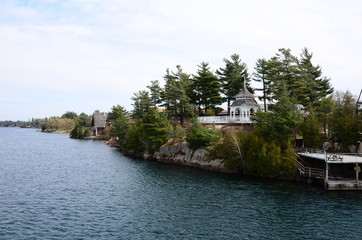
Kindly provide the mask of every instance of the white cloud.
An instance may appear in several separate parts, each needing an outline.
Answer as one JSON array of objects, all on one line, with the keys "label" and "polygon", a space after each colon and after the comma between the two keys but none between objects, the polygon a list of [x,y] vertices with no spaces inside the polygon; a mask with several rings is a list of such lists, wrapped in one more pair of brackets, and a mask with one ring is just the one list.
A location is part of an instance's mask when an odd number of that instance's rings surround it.
[{"label": "white cloud", "polygon": [[[221,1],[196,0],[188,2],[178,0],[132,1],[106,0],[82,0],[62,1],[40,0],[31,5],[16,5],[11,0],[0,6],[0,82],[2,86],[0,92],[2,99],[9,98],[4,94],[10,91],[14,94],[25,95],[35,91],[42,97],[42,92],[51,91],[55,97],[53,103],[60,110],[59,99],[63,96],[75,98],[75,94],[83,97],[76,100],[84,109],[99,103],[103,106],[119,104],[129,106],[132,93],[145,88],[150,80],[161,79],[167,67],[173,69],[175,65],[180,64],[186,72],[194,73],[199,63],[203,61],[209,62],[214,70],[223,65],[222,59],[234,53],[239,53],[251,72],[254,67],[255,61],[259,58],[269,58],[275,54],[278,48],[291,48],[293,53],[298,55],[303,47],[308,47],[314,54],[314,63],[322,66],[325,75],[331,78],[336,89],[349,89],[356,95],[361,87],[358,71],[361,67],[362,48],[360,44],[362,37],[362,28],[359,24],[362,20],[362,2],[349,0],[344,2],[323,0],[315,1],[288,1],[284,0],[268,1],[264,0],[248,1],[229,0]],[[22,88],[16,93],[15,86],[27,86],[28,92]],[[48,111],[51,116],[54,109],[50,106]],[[50,98],[45,93],[43,98]]]}]

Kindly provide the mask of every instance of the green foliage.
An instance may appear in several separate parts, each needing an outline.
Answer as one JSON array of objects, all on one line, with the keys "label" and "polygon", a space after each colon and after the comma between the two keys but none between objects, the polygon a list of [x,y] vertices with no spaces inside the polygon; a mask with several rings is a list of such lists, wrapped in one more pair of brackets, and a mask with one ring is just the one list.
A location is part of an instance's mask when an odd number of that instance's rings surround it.
[{"label": "green foliage", "polygon": [[162,88],[160,87],[159,82],[158,80],[153,80],[155,81],[151,81],[151,85],[150,85],[146,87],[150,90],[151,100],[152,106],[156,108],[158,104],[162,103],[161,102],[161,98]]},{"label": "green foliage", "polygon": [[289,144],[283,151],[281,146],[274,141],[267,141],[263,138],[256,135],[252,132],[248,133],[229,131],[224,137],[224,141],[222,149],[225,160],[225,166],[231,169],[242,169],[249,172],[253,172],[260,175],[270,175],[283,173],[286,174],[291,174],[295,173],[295,157],[293,148]]},{"label": "green foliage", "polygon": [[66,118],[51,118],[46,120],[45,121],[42,130],[42,131],[47,132],[57,132],[55,131],[64,132],[69,132],[74,128],[76,124],[75,120]]},{"label": "green foliage", "polygon": [[198,66],[199,68],[191,81],[193,82],[192,87],[194,92],[193,99],[193,104],[199,107],[199,115],[201,112],[201,108],[203,105],[206,115],[209,109],[213,109],[217,105],[222,104],[223,100],[221,96],[221,83],[219,79],[211,72],[208,63],[203,62]]},{"label": "green foliage", "polygon": [[91,116],[88,115],[83,112],[76,118],[76,122],[77,126],[87,128],[91,127]]},{"label": "green foliage", "polygon": [[173,130],[172,125],[163,114],[158,113],[155,109],[150,109],[144,117],[144,118],[136,121],[129,129],[127,138],[125,142],[125,146],[126,150],[131,150],[142,153],[152,154],[160,148],[160,146],[167,142],[167,141],[172,135]]},{"label": "green foliage", "polygon": [[152,154],[160,148],[160,146],[167,142],[167,140],[171,137],[173,130],[172,124],[170,122],[163,114],[158,113],[155,109],[151,109],[147,114],[143,120],[141,124],[144,136],[145,136],[143,140],[147,143],[146,144],[147,148],[146,149],[149,154]]},{"label": "green foliage", "polygon": [[253,80],[257,82],[262,82],[262,88],[254,89],[257,91],[263,91],[263,96],[259,99],[262,99],[264,103],[264,111],[267,111],[267,101],[268,101],[272,100],[271,96],[272,92],[272,80],[268,79],[269,69],[268,63],[266,59],[258,59],[256,64],[255,71],[253,75],[254,76]]},{"label": "green foliage", "polygon": [[334,107],[332,113],[331,129],[334,137],[336,137],[342,144],[342,151],[348,151],[348,146],[355,144],[359,139],[359,133],[362,129],[362,123],[358,119],[356,112],[356,101],[353,97],[350,92],[347,91],[346,93],[336,93],[334,97]]},{"label": "green foliage", "polygon": [[185,138],[186,136],[186,130],[180,126],[178,124],[174,129],[173,131],[172,138],[181,139]]},{"label": "green foliage", "polygon": [[193,113],[194,105],[191,104],[191,85],[192,83],[189,74],[183,72],[181,66],[177,65],[177,73],[170,72],[168,68],[164,77],[165,81],[165,85],[164,89],[161,94],[163,102],[163,105],[166,109],[167,114],[170,118],[180,120],[182,125],[184,125],[185,119],[192,117]]},{"label": "green foliage", "polygon": [[313,54],[309,52],[306,48],[302,50],[302,53],[299,58],[292,55],[290,49],[280,48],[275,56],[268,60],[262,59],[258,59],[255,69],[254,80],[261,82],[263,82],[263,89],[257,89],[263,91],[263,100],[267,99],[271,100],[280,94],[281,87],[285,85],[292,98],[296,99],[296,103],[304,105],[307,109],[311,109],[319,105],[319,102],[333,92],[333,89],[330,84],[330,79],[322,76],[321,66],[312,64],[312,58]]},{"label": "green foliage", "polygon": [[188,132],[186,137],[186,141],[189,143],[190,147],[194,149],[201,148],[211,147],[218,143],[222,136],[221,131],[216,129],[214,126],[210,127],[206,127],[199,123],[195,121],[191,124],[191,125]]},{"label": "green foliage", "polygon": [[143,90],[136,93],[135,92],[133,98],[131,99],[135,102],[132,104],[134,108],[132,112],[132,117],[136,119],[140,119],[144,117],[147,113],[150,108],[151,108],[152,104],[150,96],[148,91]]},{"label": "green foliage", "polygon": [[129,131],[129,130],[131,126],[129,118],[126,116],[122,117],[118,117],[113,123],[109,133],[110,135],[111,136],[116,138],[118,143],[119,147],[124,148],[126,147]]},{"label": "green foliage", "polygon": [[319,122],[321,122],[321,123],[323,127],[324,136],[328,137],[329,139],[330,135],[330,131],[331,132],[330,128],[332,117],[332,112],[334,108],[334,101],[332,96],[330,96],[330,97],[322,99],[319,103],[319,104],[315,109],[316,114],[318,118]]},{"label": "green foliage", "polygon": [[250,84],[248,78],[247,68],[246,64],[241,62],[240,55],[236,54],[231,55],[231,60],[224,58],[225,67],[220,69],[215,72],[219,77],[222,87],[222,93],[224,94],[227,101],[227,105],[229,106],[231,100],[234,100],[234,96],[239,93],[244,84],[244,80],[247,80],[246,86],[250,88]]},{"label": "green foliage", "polygon": [[120,118],[124,118],[129,116],[127,115],[129,115],[127,111],[123,106],[117,105],[116,106],[112,106],[111,110],[108,114],[108,120],[116,120]]},{"label": "green foliage", "polygon": [[61,118],[76,119],[77,117],[77,113],[69,111],[68,111],[62,115]]},{"label": "green foliage", "polygon": [[89,127],[78,126],[74,126],[76,127],[70,132],[70,138],[79,139],[83,139],[91,136],[91,132]]},{"label": "green foliage", "polygon": [[304,118],[303,124],[301,126],[301,130],[303,135],[304,145],[305,147],[314,148],[319,148],[322,146],[323,142],[323,136],[321,132],[321,125],[314,111],[310,111]]},{"label": "green foliage", "polygon": [[256,121],[255,128],[255,133],[259,136],[270,142],[277,142],[281,145],[282,149],[286,149],[289,144],[293,138],[293,134],[296,129],[301,125],[302,121],[302,117],[301,113],[297,110],[294,104],[291,100],[287,95],[286,91],[284,90],[279,97],[279,101],[273,107],[273,111],[268,112],[264,112],[258,111],[253,119]]}]

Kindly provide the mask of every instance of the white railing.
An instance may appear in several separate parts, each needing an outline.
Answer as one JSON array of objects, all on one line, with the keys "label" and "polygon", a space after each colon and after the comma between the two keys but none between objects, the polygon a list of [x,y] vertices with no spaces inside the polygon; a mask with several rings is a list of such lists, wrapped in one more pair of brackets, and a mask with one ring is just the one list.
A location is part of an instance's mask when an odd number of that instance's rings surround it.
[{"label": "white railing", "polygon": [[230,123],[236,124],[240,123],[241,124],[249,124],[253,122],[249,119],[251,118],[245,118],[235,117],[235,118],[228,116],[202,116],[197,118],[200,123],[211,124],[232,124]]}]

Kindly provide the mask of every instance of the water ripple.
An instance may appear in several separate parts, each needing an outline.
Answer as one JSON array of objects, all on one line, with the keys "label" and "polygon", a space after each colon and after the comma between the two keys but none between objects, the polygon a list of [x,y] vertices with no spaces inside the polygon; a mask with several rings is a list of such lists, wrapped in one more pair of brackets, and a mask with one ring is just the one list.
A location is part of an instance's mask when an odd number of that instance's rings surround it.
[{"label": "water ripple", "polygon": [[0,128],[0,239],[359,239],[362,234],[362,194],[358,192],[328,192],[298,184],[247,178],[206,172],[190,168],[126,158],[115,149],[106,146],[99,142],[74,140],[62,135],[40,133],[27,129],[8,129]]}]

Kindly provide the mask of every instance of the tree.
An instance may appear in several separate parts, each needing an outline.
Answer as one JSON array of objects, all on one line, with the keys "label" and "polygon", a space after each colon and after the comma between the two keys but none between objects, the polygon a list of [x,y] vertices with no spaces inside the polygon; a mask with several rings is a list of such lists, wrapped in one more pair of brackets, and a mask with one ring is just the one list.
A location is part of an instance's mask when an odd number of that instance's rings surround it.
[{"label": "tree", "polygon": [[321,125],[314,111],[310,111],[309,113],[305,115],[303,123],[301,126],[301,129],[303,136],[304,143],[305,147],[314,148],[320,148],[323,142],[323,136],[321,133]]},{"label": "tree", "polygon": [[69,111],[68,111],[62,115],[61,118],[74,119],[77,117],[77,113]]},{"label": "tree", "polygon": [[195,149],[208,147],[213,146],[220,140],[222,136],[221,131],[216,129],[213,125],[213,127],[206,127],[199,123],[195,120],[191,125],[189,129],[189,132],[187,133],[186,140],[189,144],[191,148]]},{"label": "tree", "polygon": [[275,56],[268,60],[262,59],[258,60],[255,68],[254,79],[256,81],[263,82],[263,88],[258,90],[263,90],[263,97],[264,101],[269,100],[274,100],[276,96],[280,95],[280,91],[283,85],[285,85],[291,96],[295,99],[297,103],[301,104],[308,109],[318,106],[321,100],[333,92],[333,89],[330,84],[330,79],[322,76],[321,68],[319,65],[315,66],[312,63],[312,58],[313,54],[309,52],[306,48],[303,49],[299,59],[292,54],[290,49],[280,48]]},{"label": "tree", "polygon": [[194,107],[191,103],[191,99],[189,95],[191,88],[192,83],[189,74],[183,72],[181,66],[177,65],[177,73],[171,72],[167,69],[166,71],[166,75],[164,76],[165,80],[165,85],[164,90],[162,93],[162,97],[167,114],[172,118],[179,119],[183,125],[186,118],[190,118],[192,116]]},{"label": "tree", "polygon": [[322,71],[320,65],[314,66],[312,63],[312,58],[313,54],[309,52],[307,48],[303,48],[298,64],[300,72],[300,77],[302,81],[306,87],[303,88],[304,94],[308,97],[304,97],[304,101],[299,102],[309,109],[318,106],[321,100],[333,92],[333,88],[332,88],[330,83],[330,79],[326,77],[322,77]]},{"label": "tree", "polygon": [[[250,89],[250,84],[248,78],[247,68],[246,64],[241,62],[240,55],[236,54],[231,55],[231,60],[224,58],[225,67],[220,69],[215,72],[219,77],[222,87],[222,93],[224,94],[227,101],[227,106],[229,106],[231,100],[234,100],[234,96],[239,93],[244,84]],[[245,79],[248,82],[244,83]]]},{"label": "tree", "polygon": [[147,87],[150,91],[151,102],[153,107],[157,107],[157,105],[161,103],[161,96],[162,88],[160,87],[159,82],[158,80],[153,80],[155,81],[151,81],[151,85],[147,86]]},{"label": "tree", "polygon": [[90,127],[91,125],[91,117],[85,113],[83,111],[77,118],[77,126],[84,127]]},{"label": "tree", "polygon": [[159,113],[154,109],[150,109],[145,115],[142,119],[138,119],[130,128],[128,134],[128,138],[126,144],[128,150],[136,151],[141,153],[152,154],[159,149],[162,144],[166,143],[166,142],[172,134],[172,125],[163,114]]},{"label": "tree", "polygon": [[361,125],[361,121],[358,120],[357,115],[355,109],[356,101],[348,90],[346,93],[341,93],[337,92],[334,96],[334,107],[332,112],[331,129],[334,137],[338,139],[338,141],[342,143],[342,151],[349,151],[348,147],[355,144],[359,139],[360,135],[359,133],[362,129]]},{"label": "tree", "polygon": [[112,111],[108,114],[109,119],[113,120],[114,121],[112,125],[111,124],[110,135],[111,136],[116,138],[118,146],[122,149],[126,149],[128,139],[129,135],[129,131],[131,127],[129,115],[127,111],[122,106],[118,105],[112,107]]},{"label": "tree", "polygon": [[148,111],[152,106],[151,99],[148,91],[143,90],[136,93],[135,92],[133,98],[131,99],[135,102],[132,104],[134,108],[132,114],[133,117],[137,119],[143,118]]},{"label": "tree", "polygon": [[198,67],[197,74],[192,78],[193,84],[192,86],[194,91],[194,103],[198,107],[200,115],[201,111],[201,106],[203,106],[206,114],[207,114],[209,109],[215,109],[216,105],[221,104],[223,101],[221,95],[220,96],[221,90],[221,84],[217,77],[211,72],[208,63],[202,62]]},{"label": "tree", "polygon": [[253,75],[254,76],[253,80],[257,82],[261,82],[262,84],[262,88],[256,89],[254,90],[261,91],[262,91],[263,95],[261,98],[263,100],[264,104],[264,111],[267,111],[267,100],[271,101],[272,87],[272,81],[267,77],[270,76],[269,69],[268,61],[265,59],[258,59],[256,64],[255,71]]},{"label": "tree", "polygon": [[298,111],[290,97],[288,97],[288,93],[284,86],[282,91],[280,97],[279,95],[278,101],[273,107],[272,111],[268,112],[262,112],[258,111],[254,119],[256,123],[255,127],[256,135],[263,137],[264,139],[271,142],[273,141],[279,144],[283,150],[287,148],[291,142],[293,138],[293,134],[295,130],[299,127],[302,122],[302,114]]},{"label": "tree", "polygon": [[123,106],[117,105],[116,106],[112,106],[111,110],[108,114],[108,119],[111,120],[115,121],[116,120],[119,118],[124,118],[122,117],[128,116],[128,112],[127,111]]},{"label": "tree", "polygon": [[334,101],[332,96],[325,98],[320,101],[318,106],[316,106],[315,112],[320,122],[322,123],[324,134],[327,138],[329,138],[331,133],[330,124],[332,117],[332,112],[334,108]]}]

